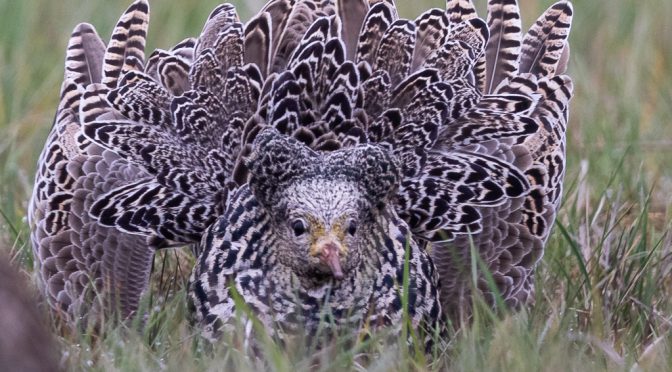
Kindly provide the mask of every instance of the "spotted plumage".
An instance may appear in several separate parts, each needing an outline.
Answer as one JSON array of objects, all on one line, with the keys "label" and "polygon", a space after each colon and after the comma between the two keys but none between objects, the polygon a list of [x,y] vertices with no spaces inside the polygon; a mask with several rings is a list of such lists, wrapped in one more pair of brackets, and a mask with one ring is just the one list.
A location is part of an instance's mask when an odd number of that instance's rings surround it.
[{"label": "spotted plumage", "polygon": [[[316,152],[272,129],[265,129],[257,138],[248,164],[251,172],[251,180],[233,195],[226,213],[206,231],[202,241],[203,251],[193,273],[190,289],[193,309],[207,336],[216,340],[237,307],[231,291],[235,290],[269,330],[276,330],[278,322],[285,331],[329,332],[331,328],[362,328],[365,324],[400,328],[403,321],[402,284],[408,280],[410,322],[415,327],[422,327],[429,341],[440,323],[441,308],[438,299],[437,278],[428,256],[418,247],[405,223],[397,217],[389,200],[394,194],[399,178],[399,172],[390,154],[379,146],[367,145],[325,153]],[[404,277],[404,259],[407,249],[409,258],[408,278]]]},{"label": "spotted plumage", "polygon": [[[494,305],[498,296],[513,308],[533,301],[533,269],[541,256],[559,205],[564,174],[565,135],[572,84],[566,74],[572,6],[564,0],[550,7],[523,37],[517,1],[489,0],[487,22],[479,18],[471,0],[447,0],[447,10],[430,9],[415,20],[400,19],[393,1],[337,0],[271,0],[248,23],[241,22],[232,4],[222,4],[212,12],[198,38],[188,38],[171,49],[156,50],[145,60],[144,44],[149,9],[146,0],[137,0],[122,16],[106,48],[91,25],[79,25],[73,33],[66,58],[66,72],[55,123],[41,156],[30,211],[31,235],[43,286],[52,307],[72,320],[118,305],[125,316],[133,313],[147,285],[154,250],[178,244],[194,244],[197,258],[188,289],[196,323],[213,340],[230,327],[237,295],[278,338],[302,328],[315,332],[323,322],[333,328],[400,327],[402,313],[407,309],[413,326],[430,330],[442,327],[444,316],[456,321],[470,316],[474,291]],[[476,252],[485,265],[472,274],[472,252]],[[107,301],[90,301],[98,293]]]}]

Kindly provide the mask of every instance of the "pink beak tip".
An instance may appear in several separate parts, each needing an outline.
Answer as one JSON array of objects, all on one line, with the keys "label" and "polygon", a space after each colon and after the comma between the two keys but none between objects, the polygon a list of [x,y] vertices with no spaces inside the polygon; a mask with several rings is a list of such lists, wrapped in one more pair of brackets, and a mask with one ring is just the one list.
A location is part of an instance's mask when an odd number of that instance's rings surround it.
[{"label": "pink beak tip", "polygon": [[328,244],[323,252],[322,258],[329,267],[331,271],[334,278],[338,280],[343,280],[344,276],[340,263],[339,258],[338,248],[334,245]]}]

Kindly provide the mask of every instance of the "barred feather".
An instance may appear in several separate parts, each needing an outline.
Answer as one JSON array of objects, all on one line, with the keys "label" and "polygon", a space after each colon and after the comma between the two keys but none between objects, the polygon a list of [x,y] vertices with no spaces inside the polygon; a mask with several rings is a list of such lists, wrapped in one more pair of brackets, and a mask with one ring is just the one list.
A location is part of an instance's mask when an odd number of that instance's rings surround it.
[{"label": "barred feather", "polygon": [[551,6],[539,18],[523,38],[523,44],[521,49],[520,64],[519,72],[524,73],[530,73],[542,76],[550,76],[554,75],[562,58],[571,26],[571,22],[573,14],[573,8],[570,2],[562,1]]},{"label": "barred feather", "polygon": [[486,80],[485,93],[491,93],[504,79],[512,77],[514,73],[518,70],[518,57],[520,53],[521,39],[521,22],[517,0],[490,0],[488,3],[488,18],[487,22],[490,32],[490,36],[486,48]]},{"label": "barred feather", "polygon": [[77,26],[71,35],[67,49],[65,68],[65,76],[64,80],[72,79],[74,83],[82,85],[87,85],[101,80],[103,57],[105,50],[105,45],[98,35],[94,27],[85,23]]},{"label": "barred feather", "polygon": [[137,69],[136,63],[141,63],[144,59],[144,49],[149,19],[149,5],[147,0],[137,0],[127,9],[118,22],[113,32],[109,43],[105,52],[104,59],[102,83],[111,89],[115,88],[119,77],[122,71]]},{"label": "barred feather", "polygon": [[470,20],[478,17],[475,7],[472,0],[446,0],[446,12],[449,16],[450,22],[453,23],[458,23]]}]

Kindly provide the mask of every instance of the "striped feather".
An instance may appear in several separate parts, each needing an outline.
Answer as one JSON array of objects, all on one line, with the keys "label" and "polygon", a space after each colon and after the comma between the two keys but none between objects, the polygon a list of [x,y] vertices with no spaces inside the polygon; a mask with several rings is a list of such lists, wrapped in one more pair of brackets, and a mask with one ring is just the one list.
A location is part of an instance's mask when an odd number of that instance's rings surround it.
[{"label": "striped feather", "polygon": [[415,22],[417,33],[417,37],[412,64],[411,71],[415,71],[424,63],[427,58],[444,45],[449,32],[449,20],[445,11],[435,8],[425,12],[416,19]]},{"label": "striped feather", "polygon": [[239,22],[239,18],[236,9],[232,4],[225,3],[216,7],[209,15],[195,46],[195,55],[198,56],[207,49],[211,48],[216,44],[220,34],[227,31],[228,28],[235,23]]},{"label": "striped feather", "polygon": [[117,82],[122,72],[138,68],[137,63],[144,64],[144,53],[149,17],[149,4],[147,0],[136,0],[125,12],[119,20],[112,34],[104,56],[103,72],[102,83],[111,89],[116,88]]},{"label": "striped feather", "polygon": [[416,27],[413,22],[406,20],[398,20],[391,24],[384,34],[379,44],[373,69],[376,70],[381,69],[387,71],[393,86],[395,86],[405,78],[411,70],[412,61],[416,38]]},{"label": "striped feather", "polygon": [[84,23],[78,25],[73,31],[69,40],[66,56],[65,67],[65,80],[71,79],[74,83],[84,85],[101,82],[102,74],[103,57],[105,52],[105,45],[98,35],[94,27],[89,24]]},{"label": "striped feather", "polygon": [[475,7],[472,0],[446,0],[446,12],[448,15],[451,23],[458,23],[470,20],[478,17]]},{"label": "striped feather", "polygon": [[488,94],[494,91],[497,86],[504,80],[513,76],[518,70],[518,57],[520,53],[521,39],[521,20],[517,0],[490,0],[488,3],[488,17],[487,22],[490,33],[490,37],[486,46],[486,78],[485,93]]},{"label": "striped feather", "polygon": [[561,1],[548,8],[537,20],[523,38],[523,44],[521,50],[519,71],[522,73],[530,73],[540,76],[552,76],[554,75],[562,58],[570,31],[573,12],[573,8],[570,2],[565,1]]},{"label": "striped feather", "polygon": [[356,62],[366,61],[372,66],[376,59],[376,55],[381,40],[384,34],[393,22],[399,19],[395,7],[386,2],[380,2],[372,7],[366,16],[359,37],[356,54]]}]

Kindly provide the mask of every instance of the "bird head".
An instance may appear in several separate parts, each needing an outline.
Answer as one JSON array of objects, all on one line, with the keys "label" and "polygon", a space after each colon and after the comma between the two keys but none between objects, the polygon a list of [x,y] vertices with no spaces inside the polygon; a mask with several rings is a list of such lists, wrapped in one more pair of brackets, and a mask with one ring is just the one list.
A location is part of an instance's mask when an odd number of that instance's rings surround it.
[{"label": "bird head", "polygon": [[388,201],[395,193],[400,179],[398,167],[391,154],[379,146],[367,145],[343,149],[332,152],[315,152],[304,145],[269,128],[258,135],[247,163],[250,174],[249,184],[253,194],[270,216],[277,241],[275,245],[278,259],[300,276],[307,276],[314,280],[329,278],[340,280],[360,264],[368,249],[375,249],[366,235],[377,228],[377,218],[388,206]]}]

